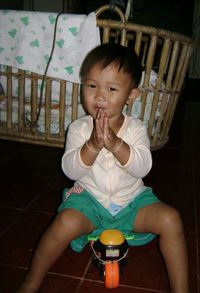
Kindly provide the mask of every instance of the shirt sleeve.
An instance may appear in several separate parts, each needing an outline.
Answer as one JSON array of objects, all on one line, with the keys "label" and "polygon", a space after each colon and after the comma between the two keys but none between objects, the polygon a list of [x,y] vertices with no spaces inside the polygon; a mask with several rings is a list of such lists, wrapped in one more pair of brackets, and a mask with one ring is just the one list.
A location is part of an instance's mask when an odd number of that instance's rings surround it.
[{"label": "shirt sleeve", "polygon": [[136,178],[142,178],[146,176],[149,172],[151,170],[152,164],[152,157],[150,149],[150,143],[146,128],[142,123],[141,121],[137,120],[133,121],[132,120],[131,126],[128,130],[128,138],[126,142],[129,144],[130,150],[130,154],[128,162],[124,165],[121,165],[118,161],[117,163],[121,168],[126,169],[127,172],[131,175]]},{"label": "shirt sleeve", "polygon": [[80,151],[82,147],[85,142],[89,137],[90,133],[87,130],[87,124],[82,121],[77,120],[74,122],[69,126],[67,136],[65,148],[65,152],[62,158],[62,169],[65,175],[69,178],[73,180],[77,180],[86,175],[91,166],[89,166],[85,165],[81,159],[80,155]]}]

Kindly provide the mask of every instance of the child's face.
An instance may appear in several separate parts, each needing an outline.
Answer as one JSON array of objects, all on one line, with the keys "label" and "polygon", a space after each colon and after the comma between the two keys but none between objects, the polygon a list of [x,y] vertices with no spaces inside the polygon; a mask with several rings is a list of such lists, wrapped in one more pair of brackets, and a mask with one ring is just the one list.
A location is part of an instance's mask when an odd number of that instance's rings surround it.
[{"label": "child's face", "polygon": [[97,64],[92,68],[84,78],[83,83],[83,103],[86,110],[93,118],[95,118],[100,108],[101,109],[106,112],[109,119],[120,117],[124,107],[131,95],[131,91],[133,87],[133,83],[129,74],[124,73],[122,68],[119,72],[117,64],[111,64],[103,69]]}]

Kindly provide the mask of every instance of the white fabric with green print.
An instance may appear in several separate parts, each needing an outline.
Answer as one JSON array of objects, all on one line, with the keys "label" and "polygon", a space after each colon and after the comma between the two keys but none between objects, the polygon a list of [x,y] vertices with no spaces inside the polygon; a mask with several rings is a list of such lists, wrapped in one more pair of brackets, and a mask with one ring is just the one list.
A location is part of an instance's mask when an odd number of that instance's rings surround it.
[{"label": "white fabric with green print", "polygon": [[[56,21],[57,13],[36,12],[8,10],[0,10],[0,64],[7,65],[41,74],[44,74],[50,55],[52,49],[54,30]],[[57,26],[54,52],[48,70],[48,75],[54,77],[59,78],[73,82],[79,82],[79,72],[80,66],[85,56],[89,51],[100,43],[99,30],[96,25],[96,14],[93,12],[88,15],[89,16],[76,14],[63,14],[59,16]]]}]

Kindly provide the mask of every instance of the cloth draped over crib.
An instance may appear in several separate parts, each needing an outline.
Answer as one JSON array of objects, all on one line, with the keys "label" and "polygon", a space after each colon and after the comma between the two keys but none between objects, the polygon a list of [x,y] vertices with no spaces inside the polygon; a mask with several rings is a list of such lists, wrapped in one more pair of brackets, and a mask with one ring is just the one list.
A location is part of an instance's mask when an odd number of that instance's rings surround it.
[{"label": "cloth draped over crib", "polygon": [[80,66],[84,58],[89,51],[100,43],[99,29],[96,24],[96,14],[93,12],[88,15],[63,14],[40,12],[21,11],[9,10],[0,10],[0,64],[10,66],[24,70],[28,70],[40,74],[44,74],[52,49],[54,42],[54,49],[50,64],[47,71],[48,76],[79,83],[79,72]]}]

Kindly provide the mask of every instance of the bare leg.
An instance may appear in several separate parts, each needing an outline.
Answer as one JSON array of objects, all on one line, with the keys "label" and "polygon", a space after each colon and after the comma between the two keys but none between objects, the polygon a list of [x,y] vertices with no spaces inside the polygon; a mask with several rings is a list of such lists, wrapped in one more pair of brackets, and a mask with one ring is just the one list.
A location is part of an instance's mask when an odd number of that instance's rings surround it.
[{"label": "bare leg", "polygon": [[53,264],[59,257],[63,253],[70,241],[74,239],[80,235],[86,234],[91,232],[94,228],[93,224],[80,212],[75,210],[70,209],[66,209],[59,213],[53,222],[46,231],[43,235],[40,241],[33,257],[30,269],[26,277],[24,282],[17,292],[20,293],[30,293],[37,292],[41,284],[46,273]]},{"label": "bare leg", "polygon": [[160,236],[159,239],[160,249],[166,265],[170,282],[171,292],[176,293],[189,293],[188,274],[188,266],[186,246],[185,241],[182,223],[179,215],[177,211],[173,208],[163,204],[156,203],[154,204],[143,208],[139,211],[134,224],[134,231],[139,232],[151,232],[156,234]]}]

